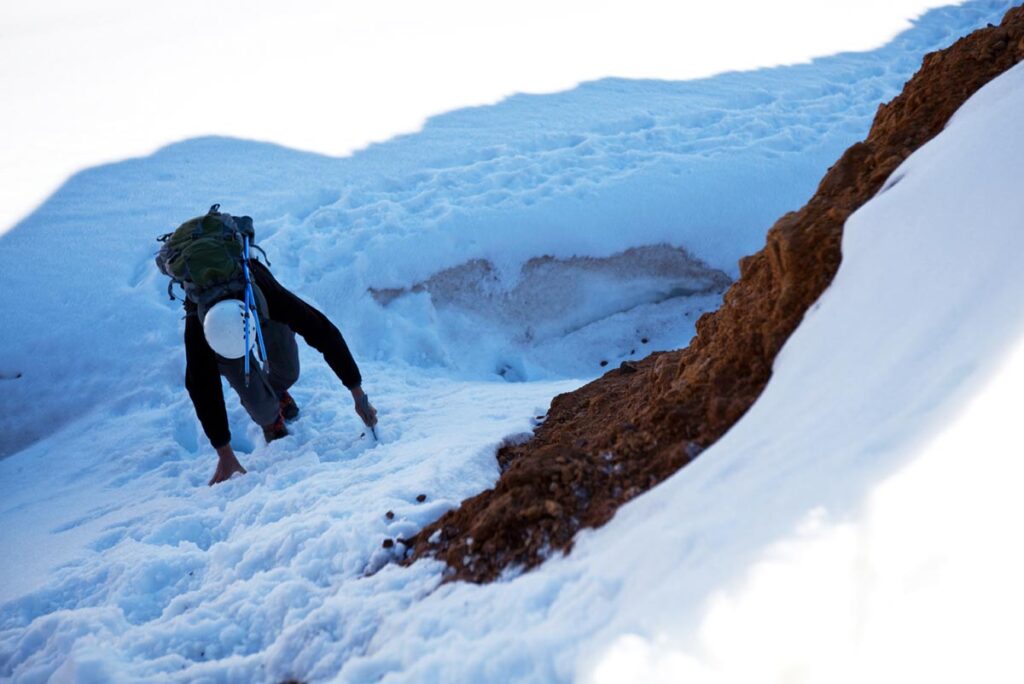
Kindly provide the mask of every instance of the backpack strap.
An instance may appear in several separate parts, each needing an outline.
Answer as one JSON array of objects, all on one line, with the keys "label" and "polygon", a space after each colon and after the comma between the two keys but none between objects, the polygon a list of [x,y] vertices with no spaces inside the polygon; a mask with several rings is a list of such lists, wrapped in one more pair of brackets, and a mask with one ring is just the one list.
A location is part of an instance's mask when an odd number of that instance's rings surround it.
[{"label": "backpack strap", "polygon": [[267,255],[265,251],[258,245],[249,243],[251,248],[259,251],[262,255],[267,267],[271,267],[271,264]]},{"label": "backpack strap", "polygon": [[[179,299],[174,295],[173,290],[173,285],[178,284],[181,288],[183,292],[185,291],[183,283],[179,280],[172,278],[168,283],[167,292],[171,301]],[[180,301],[184,301],[184,299]]]}]

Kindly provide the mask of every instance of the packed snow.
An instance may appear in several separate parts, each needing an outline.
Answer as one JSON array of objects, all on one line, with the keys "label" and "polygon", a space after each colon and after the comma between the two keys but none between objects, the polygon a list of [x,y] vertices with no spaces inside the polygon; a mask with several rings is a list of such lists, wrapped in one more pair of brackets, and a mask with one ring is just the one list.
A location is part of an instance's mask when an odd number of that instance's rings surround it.
[{"label": "packed snow", "polygon": [[[1010,3],[977,2],[930,12],[885,47],[804,64],[681,82],[607,79],[551,95],[526,95],[433,118],[419,131],[340,159],[228,138],[200,138],[78,174],[0,241],[1,443],[0,676],[23,681],[245,681],[742,680],[1019,679],[1011,634],[1020,634],[1022,556],[1013,546],[1022,472],[1009,456],[1020,440],[1008,411],[1024,382],[1020,269],[1014,264],[1024,238],[1016,168],[1023,152],[1024,67],[1018,66],[971,98],[943,133],[900,166],[881,193],[848,221],[838,278],[784,349],[765,394],[737,426],[688,468],[627,506],[603,529],[583,533],[573,553],[488,586],[440,583],[443,567],[433,560],[399,567],[400,540],[497,479],[494,449],[504,439],[523,439],[554,397],[619,360],[685,344],[701,311],[713,309],[740,256],[758,248],[771,221],[808,198],[828,164],[865,133],[878,103],[894,96],[927,52],[1002,16]],[[336,319],[352,346],[381,417],[381,443],[364,434],[340,385],[316,354],[303,350],[303,376],[293,392],[304,412],[292,436],[268,446],[227,392],[234,444],[249,474],[208,489],[214,459],[182,386],[181,314],[152,265],[153,237],[215,202],[252,217],[278,278]]]}]

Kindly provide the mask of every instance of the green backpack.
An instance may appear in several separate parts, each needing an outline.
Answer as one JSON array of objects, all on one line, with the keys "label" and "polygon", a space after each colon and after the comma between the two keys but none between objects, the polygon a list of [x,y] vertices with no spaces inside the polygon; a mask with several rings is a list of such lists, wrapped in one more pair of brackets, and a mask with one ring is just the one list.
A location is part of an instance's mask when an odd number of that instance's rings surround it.
[{"label": "green backpack", "polygon": [[204,305],[225,297],[245,294],[245,276],[243,266],[243,236],[248,236],[252,247],[260,249],[251,243],[254,233],[252,219],[247,216],[236,217],[219,211],[220,205],[214,203],[206,215],[191,219],[182,224],[174,231],[157,238],[163,245],[156,256],[157,267],[172,280],[167,287],[169,296],[174,300],[173,287],[176,282],[181,286],[189,300],[197,304]]}]

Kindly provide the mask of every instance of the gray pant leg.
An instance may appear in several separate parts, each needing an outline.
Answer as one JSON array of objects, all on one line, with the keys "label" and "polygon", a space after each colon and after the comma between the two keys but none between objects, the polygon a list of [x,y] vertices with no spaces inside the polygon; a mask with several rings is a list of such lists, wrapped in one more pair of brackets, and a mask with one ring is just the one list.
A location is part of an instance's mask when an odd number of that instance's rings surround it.
[{"label": "gray pant leg", "polygon": [[294,333],[287,325],[273,321],[266,321],[261,325],[269,362],[269,373],[264,370],[252,353],[250,360],[250,381],[247,388],[245,382],[244,359],[225,360],[219,357],[218,364],[220,372],[238,394],[243,406],[254,422],[262,426],[274,423],[279,415],[279,396],[299,378],[298,350]]},{"label": "gray pant leg", "polygon": [[263,328],[264,341],[269,359],[269,383],[279,397],[298,380],[300,370],[297,344],[294,331],[285,324],[274,321],[268,321]]}]

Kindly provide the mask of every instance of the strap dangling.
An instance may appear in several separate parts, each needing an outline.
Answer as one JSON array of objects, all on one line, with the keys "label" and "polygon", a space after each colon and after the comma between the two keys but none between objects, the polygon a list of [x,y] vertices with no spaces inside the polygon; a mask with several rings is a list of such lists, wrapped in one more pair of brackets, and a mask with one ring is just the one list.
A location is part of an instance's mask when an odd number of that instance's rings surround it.
[{"label": "strap dangling", "polygon": [[251,248],[258,250],[262,254],[268,268],[272,266],[267,255],[265,251],[258,245],[252,243]]}]

